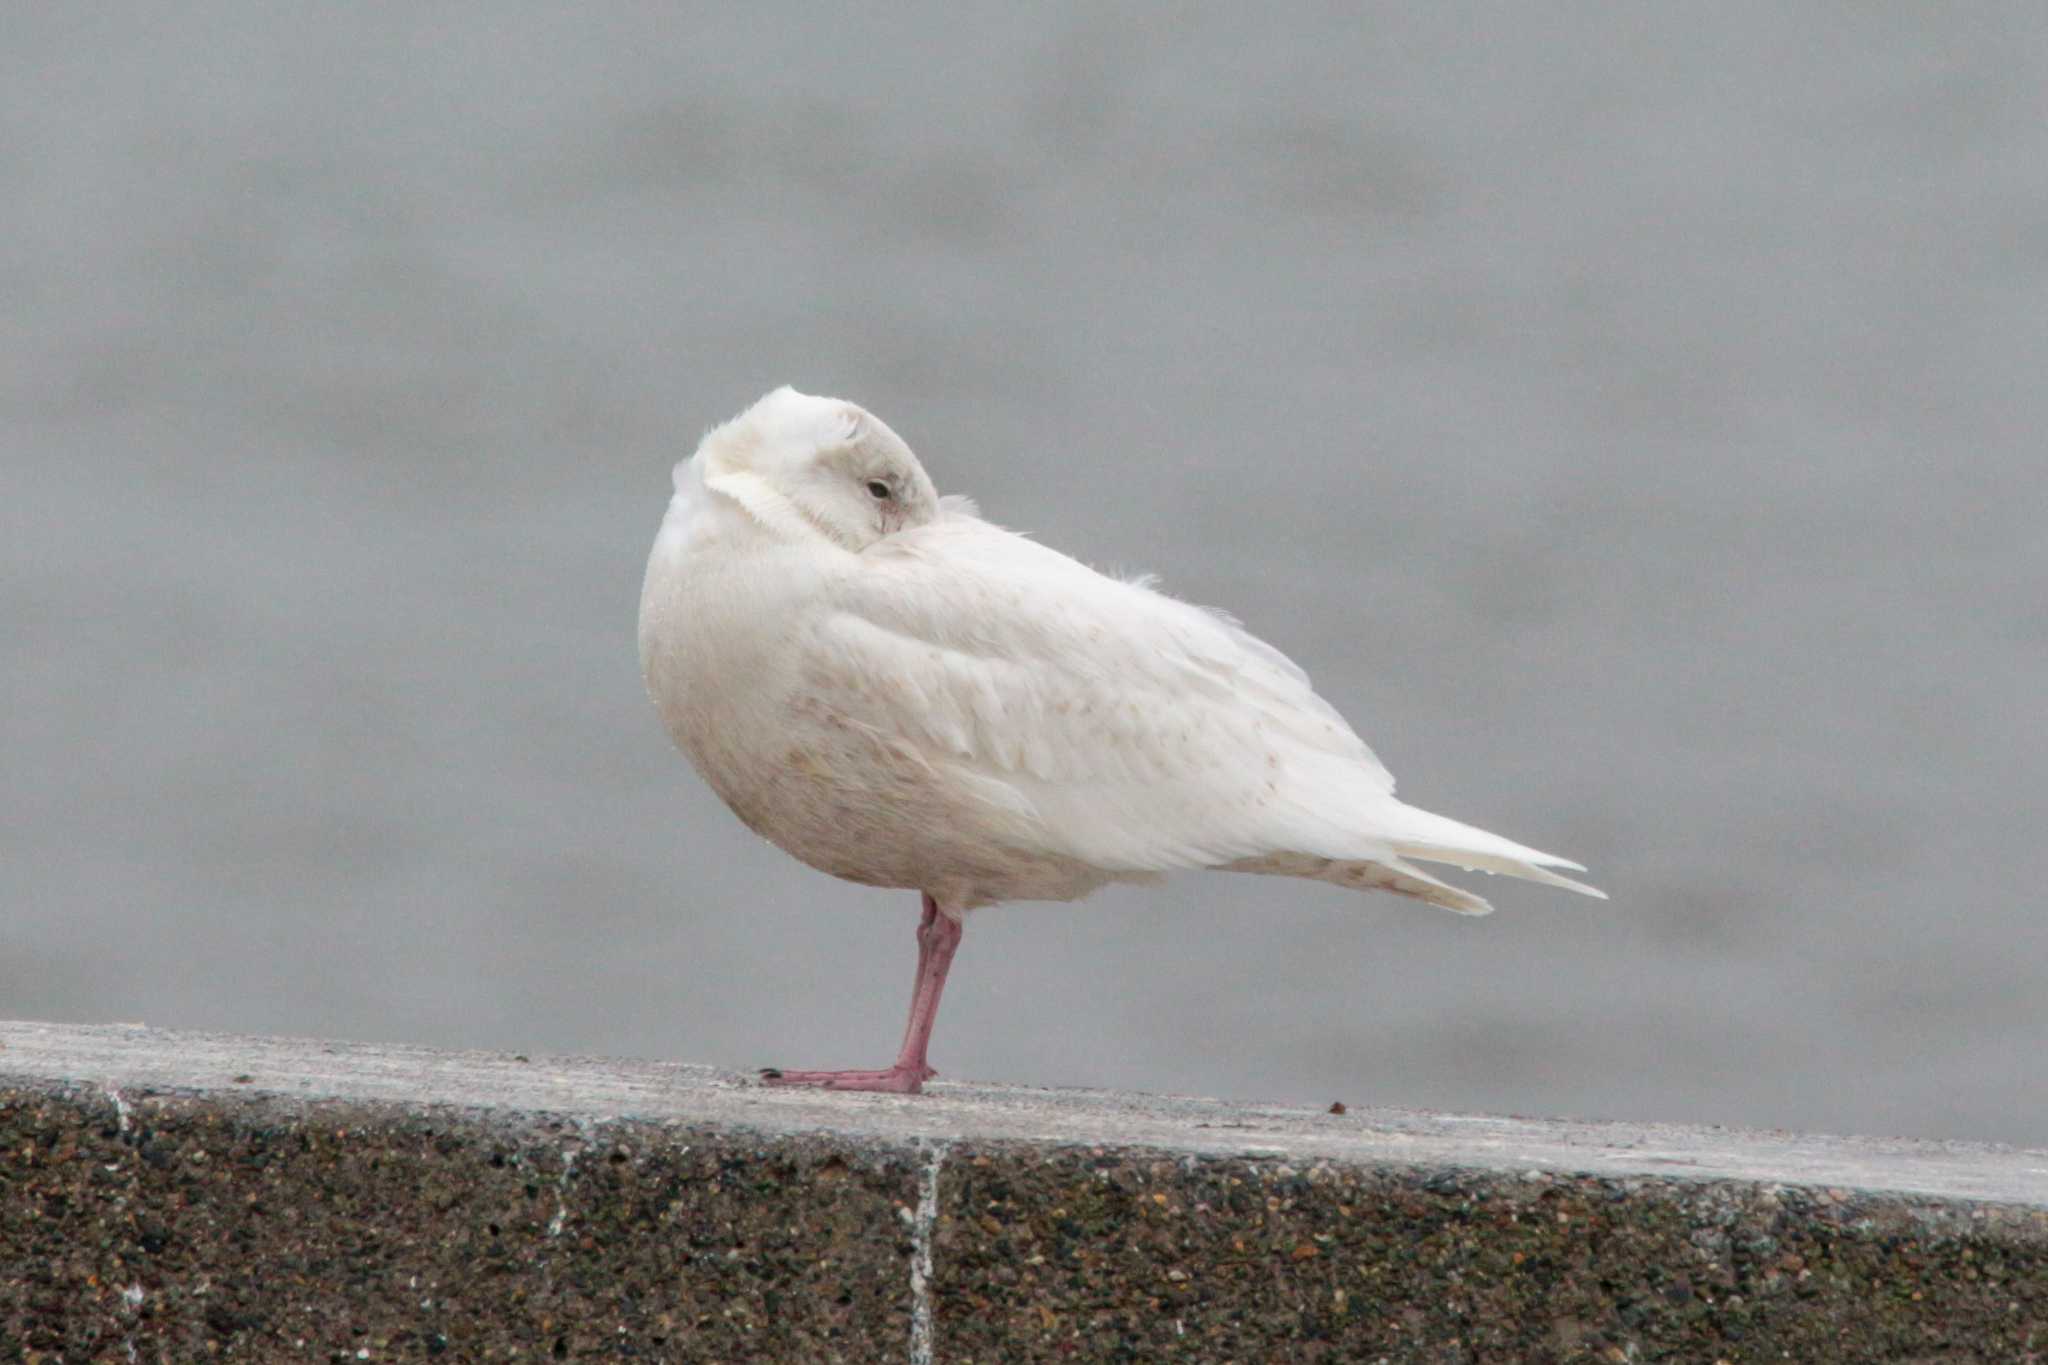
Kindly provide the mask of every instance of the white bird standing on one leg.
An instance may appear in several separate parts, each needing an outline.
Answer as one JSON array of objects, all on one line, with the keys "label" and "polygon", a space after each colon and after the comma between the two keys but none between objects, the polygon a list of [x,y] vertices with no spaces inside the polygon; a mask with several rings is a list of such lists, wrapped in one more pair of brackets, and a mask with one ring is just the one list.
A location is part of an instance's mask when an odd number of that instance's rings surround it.
[{"label": "white bird standing on one leg", "polygon": [[1410,858],[1508,874],[1599,897],[1603,893],[1548,869],[1580,866],[1396,800],[1390,774],[1294,664],[1226,617],[1110,576],[981,519],[965,499],[941,499],[914,454],[889,427],[857,406],[781,388],[708,435],[674,473],[675,492],[647,564],[638,635],[646,683],[669,731],[704,779],[749,827],[811,866],[854,882],[923,892],[918,967],[906,1037],[894,1065],[881,1071],[765,1071],[772,1083],[915,1093],[932,1074],[925,1051],[966,911],[1003,900],[1076,900],[1102,885],[1191,868],[1277,873],[1399,893],[1466,914],[1488,913],[1486,901],[1424,873]]}]

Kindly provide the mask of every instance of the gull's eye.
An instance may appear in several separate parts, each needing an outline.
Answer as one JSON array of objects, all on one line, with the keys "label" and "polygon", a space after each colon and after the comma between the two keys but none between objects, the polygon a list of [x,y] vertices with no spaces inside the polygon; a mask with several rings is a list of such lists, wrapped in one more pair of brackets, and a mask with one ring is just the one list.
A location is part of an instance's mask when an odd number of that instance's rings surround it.
[{"label": "gull's eye", "polygon": [[878,480],[872,480],[866,483],[866,490],[877,500],[888,500],[892,495],[890,488],[885,482]]}]

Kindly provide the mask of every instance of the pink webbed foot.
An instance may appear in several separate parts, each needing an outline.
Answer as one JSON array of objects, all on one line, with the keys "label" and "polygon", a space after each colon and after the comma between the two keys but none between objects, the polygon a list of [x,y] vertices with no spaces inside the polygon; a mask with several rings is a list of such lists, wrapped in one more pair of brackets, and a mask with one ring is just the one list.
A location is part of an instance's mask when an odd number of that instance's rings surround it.
[{"label": "pink webbed foot", "polygon": [[914,1094],[919,1093],[925,1080],[935,1077],[937,1073],[929,1067],[914,1068],[899,1065],[883,1070],[784,1070],[768,1067],[759,1072],[762,1083],[772,1086],[809,1087],[836,1090]]},{"label": "pink webbed foot", "polygon": [[768,1067],[760,1072],[762,1083],[773,1086],[809,1087],[833,1090],[915,1094],[937,1073],[925,1063],[933,1023],[950,964],[962,935],[960,920],[942,913],[933,897],[927,893],[922,898],[923,912],[917,935],[919,954],[912,1002],[903,1043],[894,1066],[880,1070],[822,1070],[788,1071]]}]

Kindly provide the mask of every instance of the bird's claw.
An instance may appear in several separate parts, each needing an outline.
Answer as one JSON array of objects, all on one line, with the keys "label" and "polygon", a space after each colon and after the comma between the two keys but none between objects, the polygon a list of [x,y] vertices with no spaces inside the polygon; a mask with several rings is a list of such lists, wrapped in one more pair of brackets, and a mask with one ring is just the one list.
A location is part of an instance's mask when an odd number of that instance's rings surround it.
[{"label": "bird's claw", "polygon": [[785,1071],[779,1068],[761,1068],[758,1075],[764,1085],[814,1088],[831,1090],[915,1094],[920,1091],[924,1082],[936,1074],[930,1067],[893,1066],[878,1070],[806,1071]]}]

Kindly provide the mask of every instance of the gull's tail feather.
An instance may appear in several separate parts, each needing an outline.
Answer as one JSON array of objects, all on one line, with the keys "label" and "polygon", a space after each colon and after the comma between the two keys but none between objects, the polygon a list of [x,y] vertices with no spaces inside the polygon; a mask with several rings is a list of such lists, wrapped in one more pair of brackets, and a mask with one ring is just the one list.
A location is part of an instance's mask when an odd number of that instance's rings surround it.
[{"label": "gull's tail feather", "polygon": [[1528,862],[1473,854],[1469,851],[1403,843],[1395,845],[1397,851],[1405,856],[1427,861],[1444,863],[1470,871],[1481,871],[1509,876],[1567,890],[1598,899],[1608,899],[1607,893],[1587,883],[1563,876]]},{"label": "gull's tail feather", "polygon": [[1467,870],[1503,874],[1606,900],[1605,892],[1552,870],[1584,871],[1579,864],[1517,843],[1484,830],[1387,798],[1358,833],[1343,840],[1350,847],[1325,849],[1322,853],[1282,852],[1244,858],[1222,865],[1224,870],[1303,877],[1359,889],[1386,890],[1462,914],[1486,915],[1493,909],[1484,898],[1443,881],[1413,865],[1409,859],[1449,864]]},{"label": "gull's tail feather", "polygon": [[1340,860],[1299,853],[1283,853],[1239,860],[1222,866],[1222,870],[1311,878],[1354,889],[1383,890],[1406,896],[1461,914],[1487,915],[1494,909],[1485,899],[1442,881],[1389,853],[1372,859]]},{"label": "gull's tail feather", "polygon": [[1460,914],[1481,916],[1493,913],[1493,906],[1482,897],[1438,879],[1400,858],[1388,857],[1373,862],[1338,864],[1334,868],[1340,875],[1328,878],[1346,885],[1366,886],[1393,891]]},{"label": "gull's tail feather", "polygon": [[1403,857],[1448,864],[1462,869],[1507,875],[1605,900],[1606,893],[1590,885],[1562,875],[1550,869],[1586,870],[1578,863],[1519,844],[1476,827],[1397,802],[1391,810],[1379,812],[1372,833]]}]

